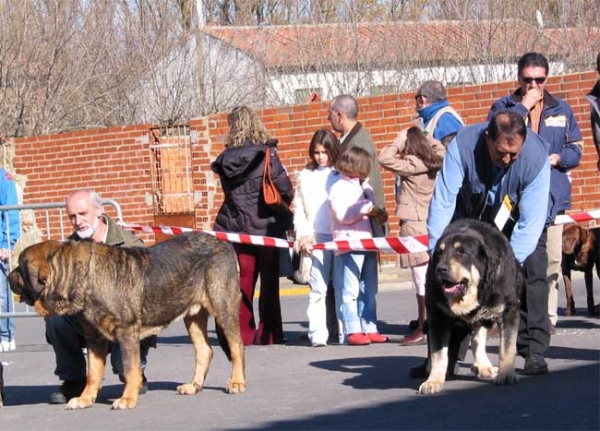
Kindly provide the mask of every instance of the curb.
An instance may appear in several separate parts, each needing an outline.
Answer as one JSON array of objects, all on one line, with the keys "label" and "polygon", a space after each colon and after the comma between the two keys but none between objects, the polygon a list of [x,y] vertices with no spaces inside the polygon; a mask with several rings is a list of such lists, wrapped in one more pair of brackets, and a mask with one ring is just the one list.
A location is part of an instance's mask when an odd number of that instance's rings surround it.
[{"label": "curb", "polygon": [[[382,266],[379,272],[379,291],[384,291],[407,290],[412,289],[413,287],[410,269],[397,267],[393,265],[388,265],[386,266]],[[285,277],[280,277],[280,296],[299,296],[308,295],[310,289],[308,285],[295,284],[294,282]],[[257,299],[260,291],[258,288],[255,292],[255,297]]]}]

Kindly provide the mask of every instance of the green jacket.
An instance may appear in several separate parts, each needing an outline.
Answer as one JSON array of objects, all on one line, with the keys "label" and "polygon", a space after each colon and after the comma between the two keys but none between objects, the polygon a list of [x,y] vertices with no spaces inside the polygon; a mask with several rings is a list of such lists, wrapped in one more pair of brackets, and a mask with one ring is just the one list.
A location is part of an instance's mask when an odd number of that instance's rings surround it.
[{"label": "green jacket", "polygon": [[[127,230],[122,229],[117,226],[117,224],[106,214],[102,216],[106,222],[107,228],[107,235],[105,244],[113,246],[129,248],[127,247],[144,247],[143,241],[132,232]],[[141,341],[142,345],[156,348],[157,344],[157,336],[151,336]],[[79,241],[80,239],[76,233],[73,233],[68,240]]]},{"label": "green jacket", "polygon": [[375,194],[376,201],[376,205],[381,208],[386,208],[382,180],[374,144],[372,138],[360,122],[357,122],[344,139],[342,145],[342,150],[348,149],[352,147],[359,147],[370,153],[372,157],[372,161],[371,170],[369,174],[369,182]]},{"label": "green jacket", "polygon": [[[106,222],[107,228],[107,236],[105,244],[113,246],[124,247],[143,247],[144,245],[143,241],[137,236],[133,232],[119,228],[115,222],[107,215],[103,215],[103,217]],[[71,240],[76,241],[80,240],[79,236],[74,232],[68,239]]]},{"label": "green jacket", "polygon": [[[358,147],[363,149],[370,153],[372,160],[371,169],[369,175],[369,183],[373,189],[375,196],[376,206],[380,208],[386,209],[386,205],[382,179],[374,143],[370,135],[359,121],[346,136],[343,141],[341,147],[343,151],[352,147]],[[373,236],[387,236],[389,233],[389,226],[387,222],[383,224],[383,232],[377,233],[373,232]]]}]

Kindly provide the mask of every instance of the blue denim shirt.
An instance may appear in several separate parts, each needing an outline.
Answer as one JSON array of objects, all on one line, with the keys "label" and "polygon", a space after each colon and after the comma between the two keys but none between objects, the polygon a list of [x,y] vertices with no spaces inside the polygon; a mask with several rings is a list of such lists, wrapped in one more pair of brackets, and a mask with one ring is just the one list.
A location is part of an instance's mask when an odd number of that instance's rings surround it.
[{"label": "blue denim shirt", "polygon": [[[18,210],[13,210],[9,211],[0,211],[0,248],[12,250],[20,235],[20,219]],[[10,173],[5,170],[0,168],[0,205],[4,206],[13,205],[18,205],[18,200],[15,182]]]},{"label": "blue denim shirt", "polygon": [[486,220],[483,215],[486,204],[495,206],[490,213],[492,217],[504,196],[508,196],[516,204],[516,224],[510,236],[510,243],[517,259],[521,264],[533,252],[551,211],[549,207],[550,165],[547,156],[547,144],[534,133],[528,133],[519,157],[505,170],[499,172],[491,186],[486,188],[482,175],[493,171],[488,150],[482,137],[487,128],[488,122],[462,128],[449,145],[434,191],[430,205],[427,226],[429,241],[429,250],[434,250],[436,245],[444,230],[454,218],[472,218]]}]

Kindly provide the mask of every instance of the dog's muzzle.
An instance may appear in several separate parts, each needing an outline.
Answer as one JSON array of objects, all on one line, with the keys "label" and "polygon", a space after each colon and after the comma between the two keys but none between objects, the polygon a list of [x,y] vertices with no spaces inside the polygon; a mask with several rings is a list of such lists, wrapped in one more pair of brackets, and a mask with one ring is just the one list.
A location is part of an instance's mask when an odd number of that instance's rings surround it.
[{"label": "dog's muzzle", "polygon": [[448,266],[443,265],[439,265],[436,269],[436,273],[439,280],[444,290],[445,294],[451,296],[455,296],[464,295],[468,287],[468,280],[463,280],[459,281],[452,279],[449,273],[450,271]]}]

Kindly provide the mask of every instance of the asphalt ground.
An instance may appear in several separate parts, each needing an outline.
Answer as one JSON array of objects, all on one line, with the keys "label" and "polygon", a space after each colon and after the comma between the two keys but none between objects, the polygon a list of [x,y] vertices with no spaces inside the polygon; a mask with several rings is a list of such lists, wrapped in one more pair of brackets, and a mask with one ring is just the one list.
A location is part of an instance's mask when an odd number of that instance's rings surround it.
[{"label": "asphalt ground", "polygon": [[[378,303],[379,330],[390,337],[390,343],[358,347],[334,345],[312,349],[302,337],[307,329],[305,288],[282,278],[282,307],[287,345],[251,346],[246,349],[247,392],[240,395],[228,395],[223,391],[230,372],[230,365],[217,344],[212,322],[208,325],[215,353],[203,392],[193,396],[176,395],[176,386],[192,378],[193,351],[182,322],[175,322],[160,335],[158,350],[151,349],[147,371],[149,392],[140,397],[136,410],[113,411],[109,408],[124,388],[113,374],[106,374],[99,398],[92,408],[76,411],[64,411],[64,406],[47,404],[48,396],[60,383],[54,375],[54,357],[51,347],[45,342],[43,321],[40,317],[17,319],[17,351],[0,354],[0,358],[5,365],[6,405],[0,412],[0,430],[107,430],[387,430],[406,429],[455,430],[474,429],[505,430],[600,430],[600,320],[585,315],[585,291],[581,276],[574,281],[577,316],[561,317],[547,355],[550,373],[544,376],[522,376],[518,386],[495,386],[493,382],[477,380],[469,371],[471,354],[461,366],[459,376],[447,382],[441,394],[426,397],[415,393],[422,381],[409,379],[408,370],[426,355],[426,346],[402,347],[397,343],[408,331],[408,322],[415,317],[415,299],[406,271],[390,267],[382,270]],[[492,362],[497,363],[498,338],[489,340],[488,349]],[[565,294],[561,289],[559,304],[563,312]],[[517,371],[523,368],[523,359],[517,358]],[[596,279],[596,299],[600,295]]]}]

